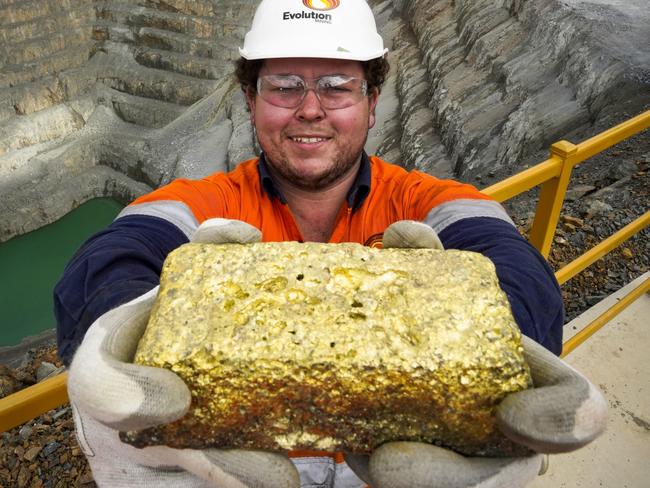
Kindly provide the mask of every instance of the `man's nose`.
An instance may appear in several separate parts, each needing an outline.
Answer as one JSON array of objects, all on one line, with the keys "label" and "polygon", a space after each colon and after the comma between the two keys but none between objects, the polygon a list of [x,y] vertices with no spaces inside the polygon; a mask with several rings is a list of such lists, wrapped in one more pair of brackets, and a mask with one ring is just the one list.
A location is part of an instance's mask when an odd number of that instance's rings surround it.
[{"label": "man's nose", "polygon": [[304,97],[296,112],[296,116],[302,120],[320,120],[326,115],[320,101],[314,89],[308,89],[306,92]]}]

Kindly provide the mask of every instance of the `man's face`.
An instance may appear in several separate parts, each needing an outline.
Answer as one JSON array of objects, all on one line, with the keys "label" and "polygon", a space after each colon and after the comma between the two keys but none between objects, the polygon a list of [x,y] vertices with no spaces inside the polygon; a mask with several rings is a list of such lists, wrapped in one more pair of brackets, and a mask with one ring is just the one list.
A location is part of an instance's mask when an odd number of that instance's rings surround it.
[{"label": "man's face", "polygon": [[[357,103],[342,109],[323,109],[313,89],[309,90],[297,108],[284,108],[272,105],[256,94],[247,94],[252,122],[256,129],[258,140],[272,170],[281,178],[299,188],[309,190],[326,189],[354,168],[363,149],[369,129],[374,125],[375,119],[374,111],[377,100],[376,90]],[[329,75],[344,75],[364,79],[362,64],[355,61],[308,58],[285,58],[266,60],[258,76],[275,75],[297,75],[306,80],[318,78]]]}]

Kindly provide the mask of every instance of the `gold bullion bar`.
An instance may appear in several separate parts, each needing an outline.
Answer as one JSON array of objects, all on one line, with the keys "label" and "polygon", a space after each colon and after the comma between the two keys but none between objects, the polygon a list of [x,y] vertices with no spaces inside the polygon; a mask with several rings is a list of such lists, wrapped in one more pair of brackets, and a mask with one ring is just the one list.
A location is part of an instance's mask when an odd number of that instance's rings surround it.
[{"label": "gold bullion bar", "polygon": [[523,354],[519,332],[504,292],[500,289],[493,264],[482,255],[467,251],[419,249],[374,249],[351,243],[335,244],[283,242],[241,245],[187,244],[172,252],[165,261],[159,293],[135,357],[135,363],[171,369],[184,380],[193,395],[190,411],[179,421],[138,432],[122,433],[122,439],[139,447],[158,443],[180,448],[317,449],[367,453],[386,441],[399,440],[430,442],[472,455],[512,455],[519,450],[495,430],[494,407],[509,393],[531,387],[532,381]]}]

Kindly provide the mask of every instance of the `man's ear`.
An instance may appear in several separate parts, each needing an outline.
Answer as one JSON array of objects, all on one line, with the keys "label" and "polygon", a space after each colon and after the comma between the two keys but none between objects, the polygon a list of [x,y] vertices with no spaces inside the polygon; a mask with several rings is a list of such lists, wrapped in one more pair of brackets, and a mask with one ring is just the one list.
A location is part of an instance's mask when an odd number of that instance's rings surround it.
[{"label": "man's ear", "polygon": [[376,121],[375,110],[376,106],[378,102],[379,93],[379,89],[375,87],[371,91],[368,96],[369,102],[369,128],[374,127]]}]

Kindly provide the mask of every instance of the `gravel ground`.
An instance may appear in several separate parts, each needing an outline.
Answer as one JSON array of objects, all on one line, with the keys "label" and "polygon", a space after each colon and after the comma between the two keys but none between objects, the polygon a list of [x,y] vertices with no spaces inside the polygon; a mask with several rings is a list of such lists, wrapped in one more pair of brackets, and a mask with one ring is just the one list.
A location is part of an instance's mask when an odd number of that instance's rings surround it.
[{"label": "gravel ground", "polygon": [[[554,269],[558,269],[647,211],[650,198],[650,131],[646,131],[577,167],[574,173],[549,261]],[[0,436],[0,487],[94,487],[92,475],[73,435],[73,423],[69,406],[52,411]],[[650,269],[650,229],[646,229],[563,286],[567,321]],[[29,350],[20,368],[12,369],[0,366],[0,397],[34,383],[39,369],[46,362],[50,369],[60,366],[52,344],[38,349]],[[523,235],[530,229],[536,201],[536,192],[532,191],[507,203],[507,207]],[[477,179],[477,184],[482,187],[503,177],[492,173],[487,177]],[[608,123],[602,130],[615,124]],[[578,137],[570,140],[582,140]]]},{"label": "gravel ground", "polygon": [[[10,431],[0,434],[0,487],[17,488],[64,488],[77,487],[90,488],[96,486],[86,460],[76,441],[70,407],[68,405],[54,410]],[[30,350],[25,357],[24,364],[20,367],[13,369],[0,365],[0,397],[34,384],[43,376],[49,373],[56,373],[63,364],[57,359],[54,345],[46,345],[41,348]]]}]

